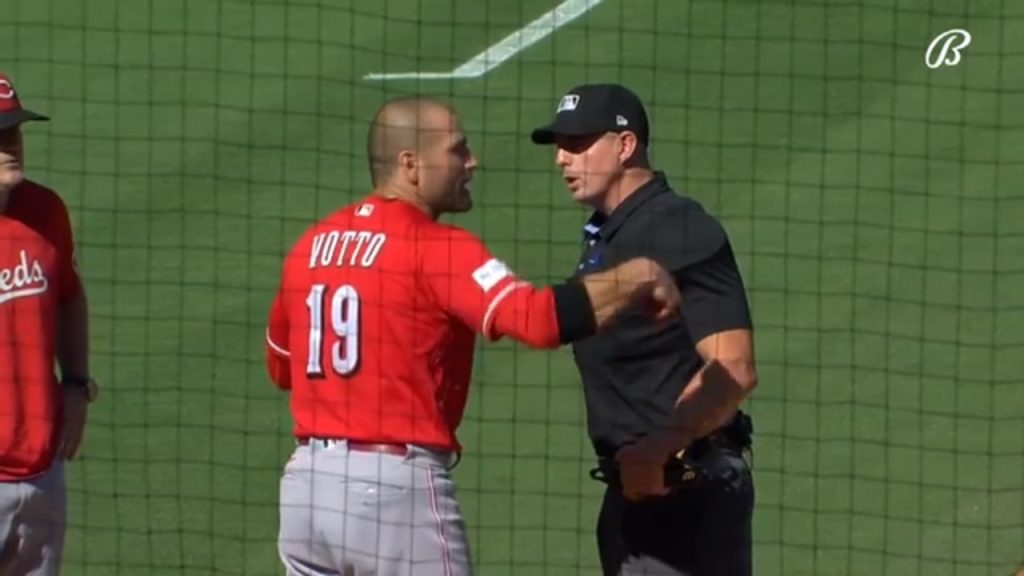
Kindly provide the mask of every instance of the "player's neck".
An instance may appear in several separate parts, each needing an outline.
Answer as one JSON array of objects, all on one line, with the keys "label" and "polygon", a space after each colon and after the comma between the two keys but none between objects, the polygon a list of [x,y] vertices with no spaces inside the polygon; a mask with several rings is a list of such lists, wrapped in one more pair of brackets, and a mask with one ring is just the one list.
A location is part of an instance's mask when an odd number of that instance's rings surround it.
[{"label": "player's neck", "polygon": [[426,214],[433,220],[437,220],[439,215],[435,213],[433,209],[416,195],[414,191],[395,185],[386,185],[374,191],[374,195],[382,198],[386,200],[395,200],[407,203]]}]

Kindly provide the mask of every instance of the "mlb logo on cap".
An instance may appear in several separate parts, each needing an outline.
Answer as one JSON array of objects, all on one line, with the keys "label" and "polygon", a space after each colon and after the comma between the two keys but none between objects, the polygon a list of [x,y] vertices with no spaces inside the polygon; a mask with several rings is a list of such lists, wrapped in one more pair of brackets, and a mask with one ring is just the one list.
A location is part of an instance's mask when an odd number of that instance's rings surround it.
[{"label": "mlb logo on cap", "polygon": [[565,93],[558,102],[555,118],[548,124],[532,131],[531,138],[535,144],[553,144],[557,136],[586,136],[597,135],[609,132],[633,132],[638,140],[646,147],[649,142],[649,128],[648,117],[644,106],[639,97],[630,89],[620,84],[606,83],[578,85]]},{"label": "mlb logo on cap", "polygon": [[23,108],[12,81],[8,76],[0,73],[0,130],[5,130],[21,124],[28,121],[45,121],[50,119],[40,114]]},{"label": "mlb logo on cap", "polygon": [[575,94],[566,94],[560,101],[557,107],[556,113],[564,111],[571,111],[576,109],[579,103],[580,97]]}]

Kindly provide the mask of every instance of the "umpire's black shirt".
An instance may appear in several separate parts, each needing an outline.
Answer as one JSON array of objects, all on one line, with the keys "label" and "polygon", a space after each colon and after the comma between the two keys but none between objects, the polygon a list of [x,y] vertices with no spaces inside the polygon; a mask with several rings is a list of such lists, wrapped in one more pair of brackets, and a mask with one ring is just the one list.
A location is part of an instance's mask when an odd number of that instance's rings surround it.
[{"label": "umpire's black shirt", "polygon": [[575,275],[609,268],[632,257],[647,256],[659,262],[676,277],[682,296],[681,316],[667,323],[657,324],[638,310],[626,310],[607,329],[574,345],[575,360],[582,378],[588,413],[588,431],[598,456],[611,456],[619,448],[660,426],[672,411],[680,392],[704,364],[694,345],[704,337],[726,330],[752,327],[743,283],[725,230],[697,201],[675,194],[662,172],[656,172],[654,178],[626,198],[610,215],[595,213],[584,227],[584,251]]}]

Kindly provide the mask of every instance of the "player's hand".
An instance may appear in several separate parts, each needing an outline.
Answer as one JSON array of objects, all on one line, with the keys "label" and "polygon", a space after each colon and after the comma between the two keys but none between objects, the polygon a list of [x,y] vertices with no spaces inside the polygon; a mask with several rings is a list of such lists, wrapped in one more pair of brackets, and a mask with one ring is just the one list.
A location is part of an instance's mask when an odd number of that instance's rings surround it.
[{"label": "player's hand", "polygon": [[664,485],[665,475],[664,467],[668,459],[669,454],[661,436],[652,436],[640,440],[619,450],[615,457],[619,467],[620,479],[624,496],[631,501],[638,501],[648,497],[668,495],[669,489]]},{"label": "player's hand", "polygon": [[58,456],[71,461],[76,458],[80,450],[83,440],[89,404],[85,390],[64,387],[62,391],[63,397],[63,419],[58,447]]},{"label": "player's hand", "polygon": [[661,321],[674,317],[679,311],[681,304],[682,298],[675,280],[667,270],[655,261],[647,258],[638,258],[634,269],[637,275],[637,280],[644,286],[634,297],[642,300],[645,308],[655,320]]},{"label": "player's hand", "polygon": [[667,320],[677,315],[681,305],[682,298],[674,278],[663,268],[659,266],[657,276],[650,294],[653,317],[659,321]]}]

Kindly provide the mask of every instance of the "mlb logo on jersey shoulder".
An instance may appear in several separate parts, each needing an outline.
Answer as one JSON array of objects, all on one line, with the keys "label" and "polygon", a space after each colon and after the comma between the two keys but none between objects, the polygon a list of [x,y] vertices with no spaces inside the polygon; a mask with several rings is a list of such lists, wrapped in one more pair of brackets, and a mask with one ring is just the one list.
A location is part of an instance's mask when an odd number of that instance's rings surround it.
[{"label": "mlb logo on jersey shoulder", "polygon": [[557,108],[556,113],[564,111],[573,111],[577,108],[580,98],[577,94],[566,94],[560,101]]},{"label": "mlb logo on jersey shoulder", "polygon": [[372,204],[363,204],[356,210],[356,217],[369,217],[373,213],[374,207]]}]

